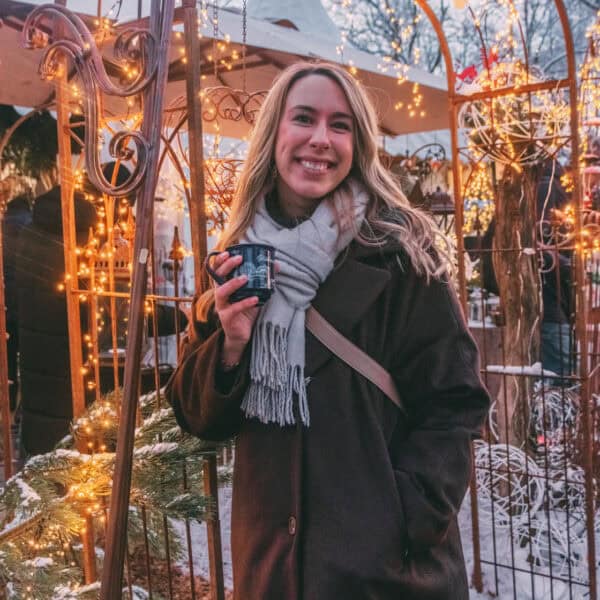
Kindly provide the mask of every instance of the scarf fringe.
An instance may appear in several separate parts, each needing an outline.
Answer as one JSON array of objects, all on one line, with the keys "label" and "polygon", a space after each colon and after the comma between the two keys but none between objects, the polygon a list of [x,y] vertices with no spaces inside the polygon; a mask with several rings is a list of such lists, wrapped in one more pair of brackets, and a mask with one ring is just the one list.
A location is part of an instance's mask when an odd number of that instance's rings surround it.
[{"label": "scarf fringe", "polygon": [[300,417],[303,424],[308,427],[310,422],[307,399],[306,383],[303,366],[287,364],[287,342],[288,332],[286,328],[268,322],[257,325],[253,336],[252,359],[250,370],[251,383],[241,406],[247,417],[255,417],[264,423],[277,423],[281,426],[295,424],[293,405],[294,393],[298,396]]},{"label": "scarf fringe", "polygon": [[285,385],[285,368],[287,364],[287,329],[269,322],[257,324],[252,339],[252,358],[250,372],[252,381],[258,381],[272,389],[282,389]]},{"label": "scarf fringe", "polygon": [[[254,417],[265,423],[277,423],[281,425],[294,425],[297,416],[305,426],[309,426],[309,413],[307,399],[307,382],[304,378],[305,350],[305,312],[316,295],[318,288],[331,271],[336,257],[351,241],[365,217],[369,196],[358,182],[349,179],[346,185],[341,186],[326,200],[321,201],[310,218],[292,229],[288,229],[274,221],[266,208],[264,190],[258,201],[258,208],[253,221],[239,242],[246,243],[268,243],[274,247],[280,267],[274,292],[268,303],[260,312],[252,336],[252,354],[250,362],[250,375],[251,381],[242,404],[242,409],[248,417]],[[353,227],[339,227],[335,214],[352,215]],[[295,395],[298,399],[298,411],[294,408]]]}]

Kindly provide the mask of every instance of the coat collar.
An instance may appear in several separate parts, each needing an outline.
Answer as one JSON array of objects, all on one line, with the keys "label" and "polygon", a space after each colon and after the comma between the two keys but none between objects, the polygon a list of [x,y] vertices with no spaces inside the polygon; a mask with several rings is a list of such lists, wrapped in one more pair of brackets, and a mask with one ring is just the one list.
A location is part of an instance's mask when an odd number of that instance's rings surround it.
[{"label": "coat collar", "polygon": [[[352,241],[345,256],[334,268],[325,282],[321,285],[313,302],[314,307],[344,336],[350,336],[353,327],[359,322],[386,287],[391,277],[389,269],[385,268],[385,256],[392,249],[388,245],[381,247],[366,247]],[[331,357],[331,352],[307,332],[307,342],[310,340],[306,355],[306,372],[311,375]]]}]

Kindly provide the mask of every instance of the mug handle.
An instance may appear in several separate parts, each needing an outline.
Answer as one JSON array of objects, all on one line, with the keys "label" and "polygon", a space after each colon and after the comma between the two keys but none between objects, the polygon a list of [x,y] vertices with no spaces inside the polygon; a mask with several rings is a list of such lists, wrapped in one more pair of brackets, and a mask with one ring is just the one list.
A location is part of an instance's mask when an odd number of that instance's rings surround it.
[{"label": "mug handle", "polygon": [[204,264],[205,269],[215,282],[220,285],[222,285],[227,281],[223,277],[219,276],[210,266],[210,261],[211,257],[221,254],[221,251],[210,252],[206,258]]}]

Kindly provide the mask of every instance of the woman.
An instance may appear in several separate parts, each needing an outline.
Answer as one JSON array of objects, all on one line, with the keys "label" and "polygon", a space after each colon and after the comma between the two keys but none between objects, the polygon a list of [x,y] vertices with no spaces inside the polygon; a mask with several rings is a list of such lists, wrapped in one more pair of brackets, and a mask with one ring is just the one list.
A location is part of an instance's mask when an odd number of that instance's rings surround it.
[{"label": "woman", "polygon": [[[339,66],[303,63],[291,66],[282,73],[267,96],[259,114],[227,228],[220,242],[220,250],[236,242],[268,242],[276,247],[279,268],[274,295],[260,312],[253,297],[231,304],[228,297],[246,282],[236,277],[202,296],[195,307],[196,320],[182,361],[167,391],[182,428],[207,440],[218,440],[237,435],[232,516],[232,549],[235,600],[468,599],[467,582],[456,517],[470,478],[470,440],[478,434],[490,402],[478,376],[477,353],[446,275],[446,255],[433,245],[440,236],[431,219],[408,205],[397,184],[378,161],[377,126],[374,110],[360,84]],[[377,388],[304,331],[304,314],[310,303],[343,334],[392,373],[407,411],[406,416]],[[217,273],[226,277],[241,260],[224,252],[215,259]]]}]

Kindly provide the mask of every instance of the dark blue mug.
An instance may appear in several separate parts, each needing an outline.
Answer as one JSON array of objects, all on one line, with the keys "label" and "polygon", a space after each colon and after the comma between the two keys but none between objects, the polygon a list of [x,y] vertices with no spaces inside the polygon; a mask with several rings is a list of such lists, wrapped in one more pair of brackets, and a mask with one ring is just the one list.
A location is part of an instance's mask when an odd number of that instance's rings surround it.
[{"label": "dark blue mug", "polygon": [[259,300],[258,305],[264,305],[269,299],[273,292],[274,280],[275,250],[271,245],[247,243],[230,246],[225,249],[231,257],[239,255],[243,257],[242,262],[225,277],[219,276],[210,266],[210,258],[222,252],[211,252],[206,258],[205,267],[210,276],[220,285],[233,278],[244,275],[248,277],[247,283],[241,288],[233,293],[230,297],[230,302],[236,302],[252,296],[257,296]]}]

